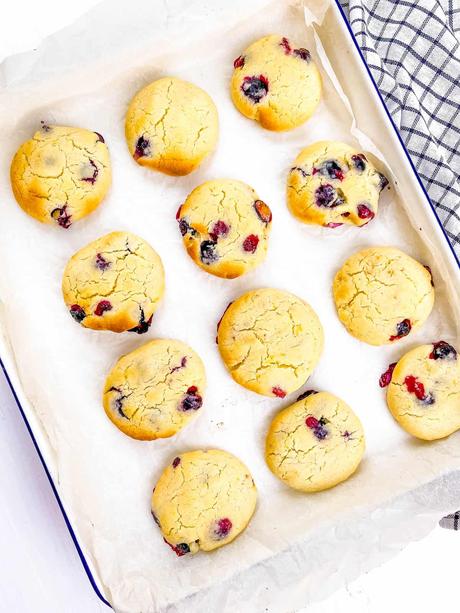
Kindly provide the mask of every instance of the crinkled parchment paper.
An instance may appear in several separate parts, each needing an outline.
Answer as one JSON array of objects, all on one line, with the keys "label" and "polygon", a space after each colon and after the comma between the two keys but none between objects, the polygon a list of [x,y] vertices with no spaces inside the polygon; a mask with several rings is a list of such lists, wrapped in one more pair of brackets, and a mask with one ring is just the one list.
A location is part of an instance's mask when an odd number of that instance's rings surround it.
[{"label": "crinkled parchment paper", "polygon": [[[435,223],[412,185],[398,196],[395,184],[408,169],[403,157],[388,154],[378,165],[393,179],[393,189],[384,193],[378,218],[365,228],[317,229],[301,225],[288,212],[285,201],[286,174],[301,147],[317,139],[337,139],[356,144],[382,159],[389,138],[386,127],[373,115],[373,107],[361,80],[354,84],[350,50],[336,32],[337,22],[330,13],[320,26],[329,2],[310,2],[306,11],[298,4],[261,0],[136,2],[132,7],[121,0],[106,1],[71,27],[47,40],[37,51],[11,58],[0,67],[0,268],[0,294],[3,305],[3,327],[13,352],[22,385],[51,449],[50,467],[71,519],[108,599],[117,611],[143,613],[158,611],[291,611],[322,596],[428,530],[440,513],[453,509],[460,494],[456,472],[460,467],[459,436],[430,445],[410,439],[390,418],[377,380],[388,364],[414,345],[440,338],[458,340],[458,294],[429,226]],[[367,453],[358,474],[344,484],[321,494],[303,495],[289,490],[272,476],[263,462],[264,437],[272,415],[297,396],[281,401],[257,396],[234,383],[222,364],[214,341],[216,324],[228,302],[246,290],[268,285],[288,290],[307,300],[319,314],[325,329],[325,352],[306,387],[330,390],[348,402],[362,419],[367,437]],[[239,456],[250,467],[259,490],[258,510],[247,531],[234,543],[214,553],[176,558],[164,542],[150,515],[150,492],[164,465],[179,452],[198,447],[221,447]],[[166,296],[148,335],[97,333],[77,326],[66,311],[60,292],[62,269],[75,250],[107,232],[123,228],[146,238],[162,256],[166,271]],[[66,231],[41,225],[24,214],[14,201],[9,184],[9,162],[16,148],[38,128],[40,121],[93,128],[104,135],[112,155],[114,181],[108,198],[93,215]],[[105,375],[118,356],[156,336],[178,338],[190,344],[204,358],[209,382],[202,416],[172,439],[141,443],[124,436],[107,420],[100,402]],[[437,292],[436,308],[425,327],[398,345],[380,348],[366,346],[349,336],[335,315],[330,286],[337,267],[352,251],[373,244],[397,245],[433,268]],[[131,160],[124,140],[123,121],[128,101],[138,88],[165,74],[185,78],[204,88],[214,98],[220,114],[220,140],[217,151],[198,171],[187,177],[173,178],[141,168]],[[208,178],[233,177],[248,182],[273,209],[274,221],[268,257],[259,269],[234,281],[217,279],[200,271],[185,253],[175,221],[175,211],[191,189]],[[316,115],[305,126],[288,133],[270,133],[242,116],[233,108],[228,91],[233,59],[255,38],[276,31],[311,49],[324,75],[324,99]],[[331,51],[328,62],[320,41]],[[316,18],[316,32],[307,22]],[[457,311],[451,298],[457,292]]]}]

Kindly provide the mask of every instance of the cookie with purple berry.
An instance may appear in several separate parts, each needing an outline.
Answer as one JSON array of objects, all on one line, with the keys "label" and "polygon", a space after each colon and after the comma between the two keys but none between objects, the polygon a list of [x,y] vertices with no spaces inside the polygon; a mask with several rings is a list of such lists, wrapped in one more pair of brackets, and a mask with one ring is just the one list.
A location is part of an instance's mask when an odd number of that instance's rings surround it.
[{"label": "cookie with purple berry", "polygon": [[101,134],[86,129],[48,125],[43,122],[41,129],[36,132],[32,138],[21,145],[14,156],[10,170],[11,183],[14,195],[18,203],[24,211],[42,223],[52,224],[67,229],[76,221],[90,214],[105,198],[111,183],[111,166],[108,148]]},{"label": "cookie with purple berry", "polygon": [[262,288],[245,293],[228,306],[218,325],[217,341],[220,353],[229,372],[235,381],[250,390],[269,397],[282,398],[298,389],[303,385],[318,363],[323,349],[324,338],[322,325],[316,313],[308,303],[288,292],[271,288]]},{"label": "cookie with purple berry", "polygon": [[198,415],[203,404],[203,396],[206,385],[205,369],[201,359],[194,350],[180,340],[156,339],[145,344],[120,358],[111,370],[106,380],[103,395],[103,406],[108,417],[122,432],[133,438],[141,440],[152,440],[173,436]]},{"label": "cookie with purple berry", "polygon": [[231,81],[231,95],[234,105],[243,115],[260,123],[264,128],[275,131],[289,130],[297,127],[304,123],[312,116],[320,101],[322,86],[320,73],[308,50],[297,45],[292,41],[280,35],[268,35],[254,42],[238,57],[234,60],[234,70]]},{"label": "cookie with purple berry", "polygon": [[305,492],[321,491],[332,487],[349,478],[358,468],[365,450],[365,442],[363,429],[360,420],[348,405],[339,398],[328,392],[316,392],[312,391],[299,397],[298,401],[278,413],[272,421],[266,440],[266,461],[272,473],[292,488]]},{"label": "cookie with purple berry", "polygon": [[360,340],[372,345],[383,345],[397,342],[407,336],[414,330],[422,326],[432,311],[435,295],[430,271],[416,260],[398,249],[391,247],[373,247],[359,251],[348,258],[335,276],[333,283],[333,292],[335,304],[339,318],[350,334]]},{"label": "cookie with purple berry", "polygon": [[289,172],[287,184],[287,200],[288,206],[293,215],[304,223],[333,228],[346,224],[357,226],[367,225],[377,214],[380,193],[388,184],[386,177],[375,168],[368,156],[347,144],[329,141],[320,141],[309,146],[301,151]]},{"label": "cookie with purple berry", "polygon": [[414,437],[425,440],[437,440],[448,436],[460,428],[460,359],[455,348],[446,341],[441,340],[428,345],[418,346],[402,356],[398,362],[390,367],[380,380],[381,387],[388,385],[387,394],[387,402],[390,412],[401,427]]},{"label": "cookie with purple berry", "polygon": [[137,164],[175,176],[186,175],[196,169],[215,148],[218,136],[218,116],[215,104],[206,92],[192,83],[171,77],[166,77],[155,81],[139,91],[130,102],[125,119],[125,134],[130,153]]},{"label": "cookie with purple berry", "polygon": [[141,334],[147,332],[164,293],[164,271],[161,259],[154,249],[142,238],[127,232],[112,232],[88,244],[73,255],[67,264],[63,274],[62,287],[63,297],[72,318],[84,327],[99,330],[110,330],[114,332],[132,331]]},{"label": "cookie with purple berry", "polygon": [[201,550],[208,552],[229,544],[246,528],[255,510],[257,498],[257,490],[249,470],[237,457],[223,450],[209,449],[182,453],[174,458],[164,470],[154,488],[151,500],[151,510],[153,518],[162,533],[164,542],[180,557],[189,553],[194,554]]},{"label": "cookie with purple berry", "polygon": [[240,181],[228,179],[206,181],[192,191],[177,212],[176,217],[186,250],[197,265],[210,274],[225,278],[235,278],[258,266],[265,258],[267,250],[272,217],[271,211],[267,204],[260,200],[254,189]]}]

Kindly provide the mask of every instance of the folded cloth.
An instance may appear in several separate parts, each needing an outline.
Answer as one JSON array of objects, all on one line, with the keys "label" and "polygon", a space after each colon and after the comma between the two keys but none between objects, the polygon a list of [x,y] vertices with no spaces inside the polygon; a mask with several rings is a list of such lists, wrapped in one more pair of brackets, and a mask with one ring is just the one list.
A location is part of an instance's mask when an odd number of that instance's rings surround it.
[{"label": "folded cloth", "polygon": [[[442,222],[456,254],[460,255],[460,5],[457,0],[339,0],[381,93]],[[456,530],[460,529],[460,511],[440,519],[442,527]]]},{"label": "folded cloth", "polygon": [[460,10],[460,0],[339,0],[384,100],[403,139],[457,256],[460,257]]}]

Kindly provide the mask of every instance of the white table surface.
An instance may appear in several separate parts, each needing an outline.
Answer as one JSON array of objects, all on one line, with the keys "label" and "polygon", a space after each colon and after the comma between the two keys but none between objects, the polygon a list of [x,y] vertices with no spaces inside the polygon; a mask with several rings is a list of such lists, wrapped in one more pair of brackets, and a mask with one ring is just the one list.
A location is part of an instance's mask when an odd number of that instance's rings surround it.
[{"label": "white table surface", "polygon": [[[0,613],[99,613],[110,610],[97,599],[88,581],[40,462],[4,377],[0,374],[0,554]],[[363,576],[324,601],[308,607],[308,613],[379,613],[413,611],[419,613],[446,612],[458,610],[458,559],[460,548],[460,534],[433,526],[434,530],[427,538],[411,545],[384,565]],[[8,55],[35,48],[45,36],[70,23],[89,8],[97,4],[97,0],[81,0],[77,3],[60,0],[16,0],[12,3],[3,2],[0,23],[0,61]]]}]

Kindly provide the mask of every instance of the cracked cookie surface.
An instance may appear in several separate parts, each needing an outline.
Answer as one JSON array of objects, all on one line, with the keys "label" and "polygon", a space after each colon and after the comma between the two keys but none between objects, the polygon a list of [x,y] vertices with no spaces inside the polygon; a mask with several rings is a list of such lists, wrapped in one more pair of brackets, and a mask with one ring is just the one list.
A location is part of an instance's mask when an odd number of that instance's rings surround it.
[{"label": "cracked cookie surface", "polygon": [[372,345],[380,345],[395,342],[409,334],[413,330],[421,327],[432,311],[434,300],[434,291],[430,272],[421,264],[400,250],[392,247],[374,247],[362,250],[349,257],[335,276],[333,284],[333,294],[338,316],[349,332],[358,339]]},{"label": "cracked cookie surface", "polygon": [[125,119],[125,133],[129,150],[134,159],[138,164],[172,175],[187,175],[200,165],[204,158],[214,150],[218,136],[218,119],[217,110],[211,98],[205,91],[193,84],[176,78],[166,77],[155,81],[139,91],[130,102]]},{"label": "cracked cookie surface", "polygon": [[154,489],[151,501],[152,514],[163,535],[164,539],[178,556],[199,551],[210,551],[226,545],[235,539],[247,526],[255,510],[257,498],[257,490],[248,468],[235,456],[225,451],[212,449],[192,451],[180,454],[165,468]]},{"label": "cracked cookie surface", "polygon": [[43,124],[41,129],[36,132],[32,138],[21,145],[12,160],[10,171],[11,184],[15,198],[24,211],[42,223],[53,224],[65,229],[69,228],[74,222],[90,214],[103,200],[111,184],[111,168],[108,148],[101,134],[89,130],[71,127],[53,126]]},{"label": "cracked cookie surface", "polygon": [[293,215],[303,222],[332,228],[344,224],[362,226],[370,222],[377,215],[380,192],[389,184],[387,178],[377,171],[365,154],[343,143],[328,141],[320,141],[309,146],[301,151],[289,172],[287,184],[287,198],[288,206]]},{"label": "cracked cookie surface", "polygon": [[266,440],[266,461],[271,471],[290,487],[305,492],[314,492],[328,489],[349,478],[356,470],[361,461],[365,448],[364,432],[360,420],[346,403],[329,392],[311,392],[308,396],[291,405],[276,415],[271,424]]},{"label": "cracked cookie surface", "polygon": [[74,254],[67,264],[63,274],[62,289],[64,300],[72,317],[84,327],[99,330],[110,330],[116,332],[130,331],[142,333],[147,331],[164,292],[164,271],[160,257],[148,243],[136,235],[126,232],[112,232],[90,243]]},{"label": "cracked cookie surface", "polygon": [[456,350],[445,341],[419,346],[404,355],[397,363],[393,371],[387,392],[387,402],[390,412],[403,429],[415,437],[426,440],[435,440],[448,436],[460,428],[460,360]]},{"label": "cracked cookie surface", "polygon": [[315,111],[320,101],[322,85],[319,71],[308,50],[297,46],[285,37],[277,35],[268,35],[254,42],[234,61],[234,70],[230,86],[233,103],[244,116],[257,121],[266,129],[277,131],[293,129],[307,121]]},{"label": "cracked cookie surface", "polygon": [[176,216],[185,247],[190,256],[200,268],[214,275],[225,278],[235,278],[256,267],[264,260],[267,250],[272,216],[269,206],[259,199],[254,189],[240,181],[228,179],[219,179],[205,182],[193,190],[179,209]]},{"label": "cracked cookie surface", "polygon": [[154,339],[120,358],[110,372],[104,385],[103,403],[106,414],[119,429],[130,437],[142,440],[151,440],[173,436],[199,414],[203,401],[203,395],[206,385],[205,369],[200,357],[187,345],[181,341],[168,339]]},{"label": "cracked cookie surface", "polygon": [[307,379],[319,360],[323,347],[323,330],[318,316],[308,304],[289,292],[270,288],[263,288],[245,293],[228,306],[218,326],[217,340],[220,353],[228,370],[235,381],[248,389],[263,395],[281,398],[298,389]]}]

